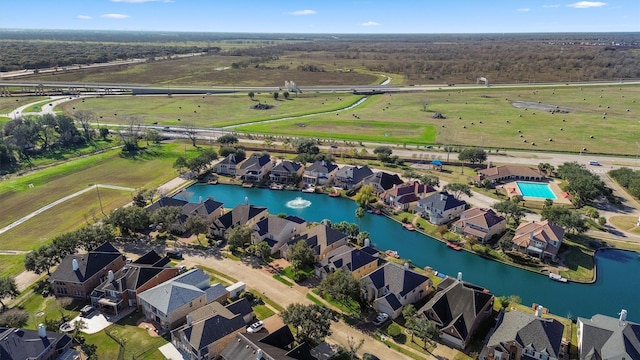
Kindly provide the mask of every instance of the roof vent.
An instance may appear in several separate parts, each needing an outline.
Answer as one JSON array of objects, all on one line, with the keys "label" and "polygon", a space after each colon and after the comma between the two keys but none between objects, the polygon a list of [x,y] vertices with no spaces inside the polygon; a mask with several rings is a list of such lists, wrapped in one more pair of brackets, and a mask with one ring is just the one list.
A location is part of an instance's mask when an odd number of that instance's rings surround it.
[{"label": "roof vent", "polygon": [[458,272],[457,276],[457,280],[460,281],[462,281],[462,272]]},{"label": "roof vent", "polygon": [[114,274],[112,270],[109,270],[108,273],[108,280],[109,282],[113,282],[114,280]]},{"label": "roof vent", "polygon": [[79,265],[77,259],[74,258],[72,261],[72,267],[73,271],[78,271],[79,269]]},{"label": "roof vent", "polygon": [[42,323],[38,325],[38,333],[39,337],[44,339],[45,338],[47,337],[46,333],[46,329],[44,323],[43,325]]},{"label": "roof vent", "polygon": [[626,309],[622,309],[620,313],[619,312],[620,318],[618,319],[622,322],[626,321],[627,315],[627,311]]}]

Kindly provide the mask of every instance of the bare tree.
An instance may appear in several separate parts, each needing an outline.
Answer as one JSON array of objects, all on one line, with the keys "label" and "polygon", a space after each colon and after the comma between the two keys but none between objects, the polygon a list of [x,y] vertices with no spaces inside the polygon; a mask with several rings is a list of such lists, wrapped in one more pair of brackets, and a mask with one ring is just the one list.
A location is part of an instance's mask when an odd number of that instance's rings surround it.
[{"label": "bare tree", "polygon": [[91,122],[95,119],[95,115],[92,111],[80,110],[74,113],[74,118],[80,123],[84,133],[85,139],[90,142],[93,138],[94,132],[91,128]]},{"label": "bare tree", "polygon": [[138,140],[140,138],[141,130],[141,125],[139,119],[136,117],[129,117],[127,120],[127,126],[123,128],[125,129],[118,132],[123,143],[125,151],[134,151],[139,149]]},{"label": "bare tree", "polygon": [[197,139],[197,130],[195,126],[191,125],[187,125],[185,128],[185,130],[184,134],[191,140],[192,146],[197,147],[196,141]]}]

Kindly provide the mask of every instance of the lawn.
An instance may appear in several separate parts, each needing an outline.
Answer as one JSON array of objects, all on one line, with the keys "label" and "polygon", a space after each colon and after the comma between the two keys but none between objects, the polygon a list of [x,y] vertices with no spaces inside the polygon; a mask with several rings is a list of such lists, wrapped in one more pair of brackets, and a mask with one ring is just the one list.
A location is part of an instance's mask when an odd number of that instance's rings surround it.
[{"label": "lawn", "polygon": [[75,300],[68,305],[64,307],[52,296],[44,298],[42,295],[32,292],[18,302],[17,307],[21,308],[28,312],[30,316],[25,328],[32,329],[37,329],[37,325],[41,323],[46,319],[59,319],[63,314],[69,319],[75,318],[79,313],[80,310],[87,302]]},{"label": "lawn", "polygon": [[615,227],[621,229],[625,231],[629,231],[640,235],[640,227],[637,226],[638,218],[631,216],[612,216],[609,220]]},{"label": "lawn", "polygon": [[[246,93],[233,95],[185,96],[134,96],[89,98],[67,102],[61,106],[65,113],[70,114],[79,110],[88,110],[95,114],[97,123],[126,124],[133,116],[142,124],[157,124],[175,126],[219,127],[294,116],[301,116],[306,114],[333,111],[350,106],[359,100],[362,96],[339,94],[326,94],[304,93],[297,96],[292,94],[289,100],[284,99],[281,91],[279,99],[275,101],[271,93],[256,93],[253,102]],[[275,106],[267,110],[258,110],[251,108],[259,103]]]},{"label": "lawn", "polygon": [[26,255],[22,254],[16,255],[0,255],[0,273],[3,276],[7,276],[14,277],[20,273],[24,270],[24,259]]},{"label": "lawn", "polygon": [[0,114],[5,114],[10,112],[14,110],[19,107],[23,106],[30,103],[37,102],[41,100],[45,99],[45,97],[39,96],[21,96],[17,97],[0,97]]},{"label": "lawn", "polygon": [[583,235],[578,236],[570,235],[566,235],[563,245],[569,246],[569,251],[564,260],[564,264],[568,267],[569,271],[563,271],[559,274],[571,280],[583,282],[590,282],[594,280],[595,276],[594,255],[594,251],[587,246],[589,238]]}]

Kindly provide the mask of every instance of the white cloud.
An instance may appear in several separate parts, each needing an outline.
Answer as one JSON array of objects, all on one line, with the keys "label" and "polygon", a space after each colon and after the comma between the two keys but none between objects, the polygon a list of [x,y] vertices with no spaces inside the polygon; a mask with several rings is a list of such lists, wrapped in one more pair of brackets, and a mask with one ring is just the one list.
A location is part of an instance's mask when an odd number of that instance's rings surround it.
[{"label": "white cloud", "polygon": [[568,7],[577,8],[589,8],[606,6],[607,4],[608,3],[600,2],[585,1],[582,1],[567,5]]},{"label": "white cloud", "polygon": [[369,22],[362,23],[359,25],[367,27],[372,26],[379,26],[382,24],[372,21],[367,21]]},{"label": "white cloud", "polygon": [[120,14],[105,14],[100,16],[102,17],[100,18],[115,19],[124,19],[129,17],[128,15]]},{"label": "white cloud", "polygon": [[297,16],[306,15],[311,15],[316,14],[316,12],[315,10],[311,10],[307,9],[308,10],[302,10],[294,11],[288,14]]},{"label": "white cloud", "polygon": [[557,4],[556,4],[552,5],[543,5],[543,8],[557,8],[561,6]]},{"label": "white cloud", "polygon": [[529,8],[520,8],[515,11],[522,12],[528,12],[532,10]]},{"label": "white cloud", "polygon": [[91,20],[92,18],[91,16],[83,15],[79,15],[75,17],[78,19],[83,20]]}]

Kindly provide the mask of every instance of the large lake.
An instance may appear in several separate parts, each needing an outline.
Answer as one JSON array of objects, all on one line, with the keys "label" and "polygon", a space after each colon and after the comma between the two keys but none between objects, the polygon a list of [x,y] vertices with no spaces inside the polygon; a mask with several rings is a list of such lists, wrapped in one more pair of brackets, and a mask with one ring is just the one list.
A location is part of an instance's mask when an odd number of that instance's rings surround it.
[{"label": "large lake", "polygon": [[[464,280],[483,286],[498,296],[516,294],[520,296],[523,304],[537,303],[549,308],[550,312],[563,316],[588,317],[598,313],[616,317],[621,309],[628,309],[628,320],[640,322],[640,253],[618,250],[599,251],[596,256],[597,280],[595,284],[558,283],[545,276],[515,268],[462,251],[453,251],[440,242],[417,232],[406,231],[396,222],[380,215],[366,214],[360,221],[361,229],[370,233],[372,243],[380,250],[394,249],[401,257],[411,259],[414,264],[423,268],[427,266],[453,277],[462,271]],[[355,202],[342,198],[332,198],[325,195],[251,188],[229,185],[217,185],[195,184],[176,196],[195,203],[210,197],[224,204],[225,208],[232,208],[248,200],[250,204],[268,207],[270,214],[286,213],[317,222],[328,219],[334,222],[346,221],[357,223]],[[298,197],[309,200],[312,206],[301,209],[293,209],[286,206],[287,202]]]}]

